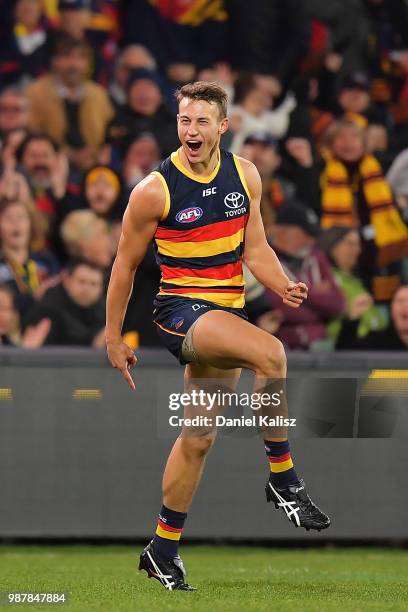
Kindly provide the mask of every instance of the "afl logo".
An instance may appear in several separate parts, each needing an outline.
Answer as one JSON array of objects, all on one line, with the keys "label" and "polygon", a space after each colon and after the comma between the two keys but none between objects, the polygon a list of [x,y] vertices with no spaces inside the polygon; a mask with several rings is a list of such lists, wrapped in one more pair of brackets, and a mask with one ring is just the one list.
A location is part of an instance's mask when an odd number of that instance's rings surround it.
[{"label": "afl logo", "polygon": [[191,223],[200,219],[203,214],[203,210],[197,206],[184,209],[177,213],[176,220],[181,223]]},{"label": "afl logo", "polygon": [[244,195],[238,192],[231,192],[225,196],[224,201],[225,205],[229,208],[233,209],[237,209],[243,205],[244,203]]}]

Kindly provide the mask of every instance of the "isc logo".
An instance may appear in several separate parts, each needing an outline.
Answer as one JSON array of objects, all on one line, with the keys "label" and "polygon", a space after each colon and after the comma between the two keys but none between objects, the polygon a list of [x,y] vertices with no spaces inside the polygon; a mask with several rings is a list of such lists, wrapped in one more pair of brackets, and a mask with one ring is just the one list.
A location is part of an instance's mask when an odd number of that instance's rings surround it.
[{"label": "isc logo", "polygon": [[182,210],[176,215],[176,220],[181,223],[191,223],[199,219],[203,215],[203,211],[199,206],[190,207]]},{"label": "isc logo", "polygon": [[204,197],[209,196],[217,193],[217,188],[215,185],[214,187],[203,189],[202,196]]}]

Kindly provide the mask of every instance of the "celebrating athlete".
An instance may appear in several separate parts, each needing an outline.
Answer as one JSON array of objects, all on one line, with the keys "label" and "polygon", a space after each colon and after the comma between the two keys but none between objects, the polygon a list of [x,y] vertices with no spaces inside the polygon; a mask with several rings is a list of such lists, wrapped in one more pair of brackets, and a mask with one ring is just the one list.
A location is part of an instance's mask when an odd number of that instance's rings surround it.
[{"label": "celebrating athlete", "polygon": [[[266,239],[260,212],[261,182],[257,169],[251,162],[220,149],[220,138],[228,128],[226,91],[214,83],[196,82],[182,87],[178,92],[179,112],[177,117],[178,135],[182,146],[133,189],[123,220],[122,233],[108,288],[106,338],[108,355],[112,366],[119,369],[131,388],[135,388],[129,369],[137,362],[134,353],[121,339],[121,330],[136,270],[143,258],[150,241],[154,240],[157,260],[161,270],[161,286],[154,305],[154,321],[163,343],[185,368],[185,386],[188,391],[199,381],[219,379],[234,386],[244,367],[255,372],[255,389],[269,389],[286,378],[286,360],[283,346],[278,339],[248,322],[245,309],[243,261],[261,284],[277,293],[287,305],[298,308],[307,297],[307,285],[290,281]],[[194,590],[185,580],[185,570],[178,554],[178,545],[189,508],[202,474],[206,456],[214,440],[213,431],[205,435],[182,435],[176,440],[168,459],[163,478],[163,501],[154,538],[141,554],[139,569],[143,569],[169,590]],[[273,432],[266,429],[262,434],[271,472],[266,487],[266,496],[298,527],[321,530],[330,526],[330,519],[314,505],[306,492],[304,481],[298,478],[293,465],[286,429]]]}]

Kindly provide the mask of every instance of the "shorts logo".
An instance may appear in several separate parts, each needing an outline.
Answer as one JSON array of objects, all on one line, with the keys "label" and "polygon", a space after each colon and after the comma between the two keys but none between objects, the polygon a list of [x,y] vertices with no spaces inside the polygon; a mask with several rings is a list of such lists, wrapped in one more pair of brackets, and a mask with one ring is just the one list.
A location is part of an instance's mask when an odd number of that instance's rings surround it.
[{"label": "shorts logo", "polygon": [[171,327],[177,330],[182,326],[184,322],[184,318],[180,317],[175,317],[171,322],[170,327]]},{"label": "shorts logo", "polygon": [[227,207],[231,209],[237,209],[241,207],[244,203],[244,195],[238,192],[232,192],[228,194],[224,197],[224,202]]},{"label": "shorts logo", "polygon": [[191,223],[200,219],[203,214],[203,210],[198,206],[194,206],[182,210],[178,212],[176,216],[176,220],[181,223]]},{"label": "shorts logo", "polygon": [[200,309],[201,308],[207,308],[210,306],[203,304],[193,304],[192,307],[193,311],[196,311]]}]

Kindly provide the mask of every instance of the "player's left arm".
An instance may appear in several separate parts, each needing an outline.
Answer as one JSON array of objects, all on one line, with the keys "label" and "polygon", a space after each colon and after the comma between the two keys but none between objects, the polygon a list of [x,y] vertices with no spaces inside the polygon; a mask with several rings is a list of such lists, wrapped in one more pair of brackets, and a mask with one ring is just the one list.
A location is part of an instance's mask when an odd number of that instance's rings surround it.
[{"label": "player's left arm", "polygon": [[289,279],[283,269],[275,252],[267,241],[260,210],[260,204],[262,192],[262,184],[258,171],[253,163],[243,158],[239,158],[246,180],[250,196],[250,214],[245,233],[244,261],[257,280],[264,286],[278,294],[286,305],[296,308],[301,305],[303,300],[307,298],[307,286],[300,282],[295,283]]}]

